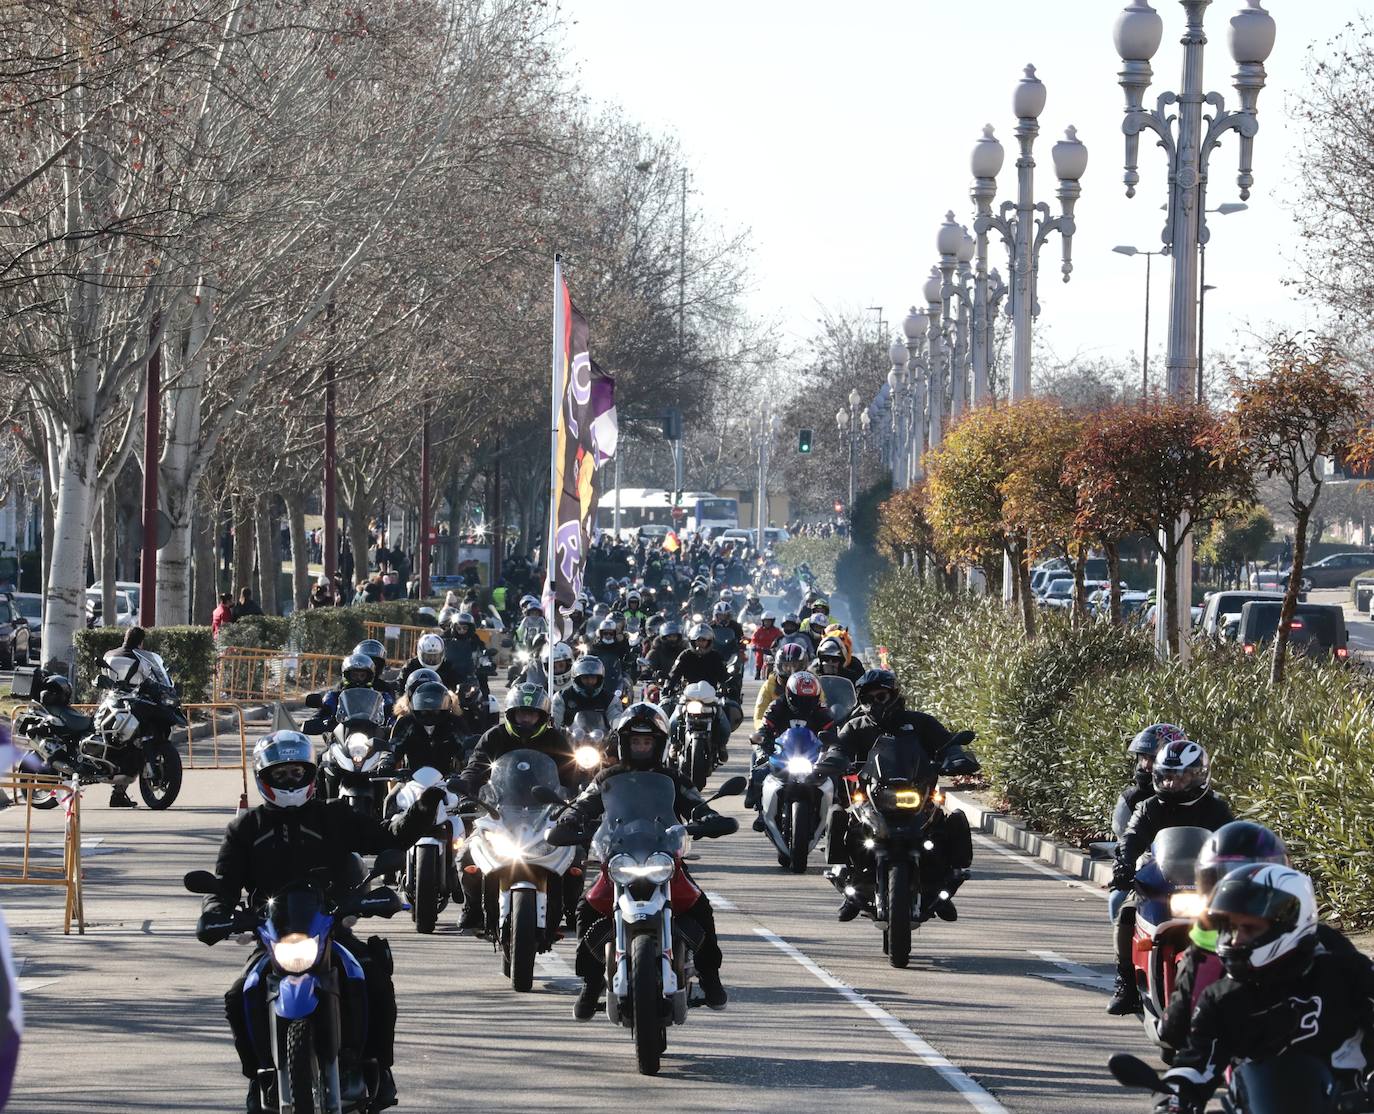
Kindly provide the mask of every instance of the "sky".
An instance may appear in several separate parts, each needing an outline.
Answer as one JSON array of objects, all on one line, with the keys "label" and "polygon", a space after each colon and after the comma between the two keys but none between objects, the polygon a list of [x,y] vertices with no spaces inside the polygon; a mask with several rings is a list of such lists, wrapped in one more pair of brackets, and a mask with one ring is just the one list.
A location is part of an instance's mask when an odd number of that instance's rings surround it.
[{"label": "sky", "polygon": [[[803,341],[824,312],[879,306],[892,335],[936,259],[935,236],[947,210],[971,226],[969,153],[988,122],[1007,150],[997,202],[1015,197],[1015,145],[1011,96],[1027,62],[1035,65],[1048,94],[1035,151],[1037,195],[1058,211],[1050,149],[1071,123],[1090,152],[1074,237],[1072,282],[1061,284],[1058,234],[1041,251],[1037,335],[1058,354],[1138,359],[1143,340],[1145,260],[1112,253],[1118,243],[1157,250],[1167,197],[1165,153],[1142,136],[1138,196],[1126,199],[1123,182],[1122,94],[1111,30],[1124,0],[854,0],[838,5],[831,0],[560,0],[570,26],[565,43],[584,90],[594,99],[618,103],[643,124],[678,135],[692,171],[693,202],[725,227],[749,229],[753,242],[751,312],[780,325],[783,344]],[[1374,0],[1265,0],[1279,30],[1262,95],[1249,211],[1210,218],[1206,339],[1208,351],[1236,351],[1273,326],[1297,328],[1317,323],[1315,312],[1285,283],[1300,248],[1291,215],[1301,137],[1292,114],[1310,43],[1324,43],[1362,12],[1374,13]],[[1207,14],[1206,86],[1236,105],[1226,31],[1240,0],[1215,0]],[[1146,105],[1181,83],[1183,7],[1172,0],[1154,0],[1166,27]],[[1237,143],[1232,133],[1212,155],[1208,205],[1236,202]],[[1151,359],[1161,358],[1167,333],[1169,260],[1156,258],[1152,270]],[[994,241],[989,260],[1007,276],[1005,249]]]}]

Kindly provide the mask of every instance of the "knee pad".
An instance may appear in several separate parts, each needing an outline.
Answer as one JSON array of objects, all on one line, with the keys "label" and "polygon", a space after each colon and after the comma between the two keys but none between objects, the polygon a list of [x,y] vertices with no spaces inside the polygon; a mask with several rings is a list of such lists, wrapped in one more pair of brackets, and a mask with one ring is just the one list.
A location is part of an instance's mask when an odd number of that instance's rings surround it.
[{"label": "knee pad", "polygon": [[950,866],[957,869],[967,869],[972,865],[973,849],[970,824],[964,812],[956,811],[946,815],[943,836],[944,850]]},{"label": "knee pad", "polygon": [[375,935],[368,938],[366,945],[368,951],[378,973],[389,978],[394,974],[394,962],[389,943],[385,938]]}]

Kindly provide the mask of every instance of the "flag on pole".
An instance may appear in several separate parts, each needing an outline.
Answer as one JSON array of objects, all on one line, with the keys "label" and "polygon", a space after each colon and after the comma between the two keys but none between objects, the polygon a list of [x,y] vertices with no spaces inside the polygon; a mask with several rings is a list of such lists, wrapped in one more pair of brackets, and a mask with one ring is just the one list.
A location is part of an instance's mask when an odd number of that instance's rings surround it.
[{"label": "flag on pole", "polygon": [[556,259],[551,426],[550,517],[544,607],[551,634],[549,647],[564,634],[564,613],[581,591],[596,502],[595,474],[600,467],[613,459],[619,438],[613,379],[590,358],[588,321],[573,304]]},{"label": "flag on pole", "polygon": [[665,535],[662,545],[662,549],[670,554],[678,551],[682,547],[675,531],[669,530]]}]

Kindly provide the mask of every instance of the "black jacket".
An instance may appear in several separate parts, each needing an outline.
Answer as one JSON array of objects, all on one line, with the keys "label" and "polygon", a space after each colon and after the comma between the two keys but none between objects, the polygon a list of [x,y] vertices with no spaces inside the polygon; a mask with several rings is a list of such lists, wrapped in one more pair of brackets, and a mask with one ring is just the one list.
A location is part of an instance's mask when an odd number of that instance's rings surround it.
[{"label": "black jacket", "polygon": [[[624,773],[647,772],[662,774],[673,778],[677,788],[673,811],[680,822],[706,822],[706,827],[700,834],[712,838],[731,834],[738,830],[738,823],[734,818],[722,816],[715,812],[689,779],[672,769],[661,764],[648,771],[641,771],[627,764],[619,764],[603,769],[594,780],[572,803],[564,817],[552,832],[565,834],[570,842],[580,842],[579,836],[603,816],[602,786],[610,779]],[[552,833],[549,841],[556,845],[561,841]]]},{"label": "black jacket", "polygon": [[561,712],[561,727],[567,728],[579,712],[588,711],[599,712],[606,716],[609,725],[611,715],[610,711],[614,695],[612,688],[603,682],[599,692],[596,696],[589,695],[574,682],[554,698],[555,721],[559,723],[560,717],[557,713]]},{"label": "black jacket", "polygon": [[770,744],[791,727],[795,722],[805,720],[805,726],[818,735],[822,735],[825,741],[831,743],[835,742],[833,718],[829,709],[824,705],[819,705],[806,717],[796,714],[788,704],[785,696],[779,696],[772,701],[765,713],[761,733],[765,741]]},{"label": "black jacket", "polygon": [[666,678],[670,673],[673,667],[684,648],[682,643],[674,647],[657,640],[647,656],[648,666],[646,677],[655,678]]},{"label": "black jacket", "polygon": [[510,732],[505,723],[500,723],[484,733],[471,753],[460,779],[462,791],[466,796],[474,796],[489,779],[491,765],[496,759],[515,750],[528,749],[542,752],[551,756],[559,766],[560,782],[565,785],[576,785],[578,775],[571,745],[564,733],[551,725],[534,738],[524,739]]},{"label": "black jacket", "polygon": [[923,747],[931,759],[938,759],[952,738],[951,732],[937,719],[925,713],[907,709],[895,702],[880,718],[867,706],[860,706],[838,731],[835,743],[822,759],[822,765],[829,771],[840,772],[851,763],[863,763],[876,740],[883,735],[892,735],[900,739],[910,738]]},{"label": "black jacket", "polygon": [[1217,1087],[1226,1066],[1242,1060],[1266,1061],[1290,1051],[1328,1062],[1336,1070],[1363,1066],[1358,1046],[1352,1040],[1360,1030],[1374,1027],[1374,963],[1360,952],[1333,952],[1319,943],[1309,969],[1275,981],[1238,982],[1226,976],[1204,990],[1192,1018],[1188,1039],[1165,1078],[1199,1108]]},{"label": "black jacket", "polygon": [[1226,801],[1210,789],[1198,800],[1190,804],[1175,804],[1153,795],[1137,806],[1117,847],[1117,879],[1133,878],[1137,859],[1148,849],[1160,831],[1171,827],[1194,826],[1214,831],[1235,818]]},{"label": "black jacket", "polygon": [[402,669],[400,679],[400,686],[403,690],[405,683],[413,673],[421,669],[430,669],[437,673],[443,683],[450,689],[455,689],[459,687],[463,680],[472,675],[462,673],[453,661],[447,657],[437,666],[426,666],[416,657],[412,657]]},{"label": "black jacket", "polygon": [[700,655],[690,648],[681,653],[670,671],[664,687],[672,691],[703,680],[709,682],[719,693],[723,693],[727,678],[726,664],[714,650]]},{"label": "black jacket", "polygon": [[400,716],[393,728],[391,741],[398,765],[413,772],[423,767],[430,767],[447,776],[458,771],[462,767],[464,758],[461,723],[457,717],[449,714],[430,733],[410,715]]},{"label": "black jacket", "polygon": [[391,848],[406,848],[435,827],[435,809],[419,803],[385,823],[354,810],[348,802],[313,800],[298,808],[276,808],[261,804],[236,816],[228,823],[218,854],[215,873],[223,882],[220,893],[207,896],[203,904],[204,913],[229,915],[245,891],[254,904],[321,869],[330,882],[339,883],[348,877],[352,853],[373,854]]}]

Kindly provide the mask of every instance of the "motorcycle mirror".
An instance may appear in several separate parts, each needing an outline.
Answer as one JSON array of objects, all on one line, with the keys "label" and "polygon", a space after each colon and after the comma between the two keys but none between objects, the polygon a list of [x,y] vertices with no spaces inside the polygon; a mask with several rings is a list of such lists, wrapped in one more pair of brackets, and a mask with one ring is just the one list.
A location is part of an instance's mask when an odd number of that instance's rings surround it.
[{"label": "motorcycle mirror", "polygon": [[976,738],[976,732],[969,730],[965,730],[957,733],[952,737],[946,747],[951,748],[958,746],[969,746]]},{"label": "motorcycle mirror", "polygon": [[740,774],[726,780],[712,795],[708,800],[714,800],[725,797],[738,796],[744,793],[748,784],[748,779]]},{"label": "motorcycle mirror", "polygon": [[1148,1090],[1167,1094],[1168,1089],[1163,1084],[1157,1072],[1144,1061],[1133,1055],[1119,1053],[1109,1057],[1108,1068],[1113,1077],[1123,1086]]},{"label": "motorcycle mirror", "polygon": [[563,798],[554,790],[546,786],[540,785],[531,786],[531,794],[535,799],[541,803],[550,805],[563,803]]},{"label": "motorcycle mirror", "polygon": [[319,709],[323,707],[323,696],[319,693],[310,693],[305,696],[304,700],[305,706],[314,709]]},{"label": "motorcycle mirror", "polygon": [[404,851],[395,848],[382,851],[376,855],[372,869],[367,878],[368,882],[389,872],[398,872],[404,869],[406,856]]},{"label": "motorcycle mirror", "polygon": [[188,892],[205,895],[212,895],[219,892],[219,881],[215,875],[208,871],[202,870],[195,870],[184,874],[183,885]]},{"label": "motorcycle mirror", "polygon": [[95,677],[93,684],[97,690],[103,690],[112,686],[112,680],[107,676],[100,674]]}]

